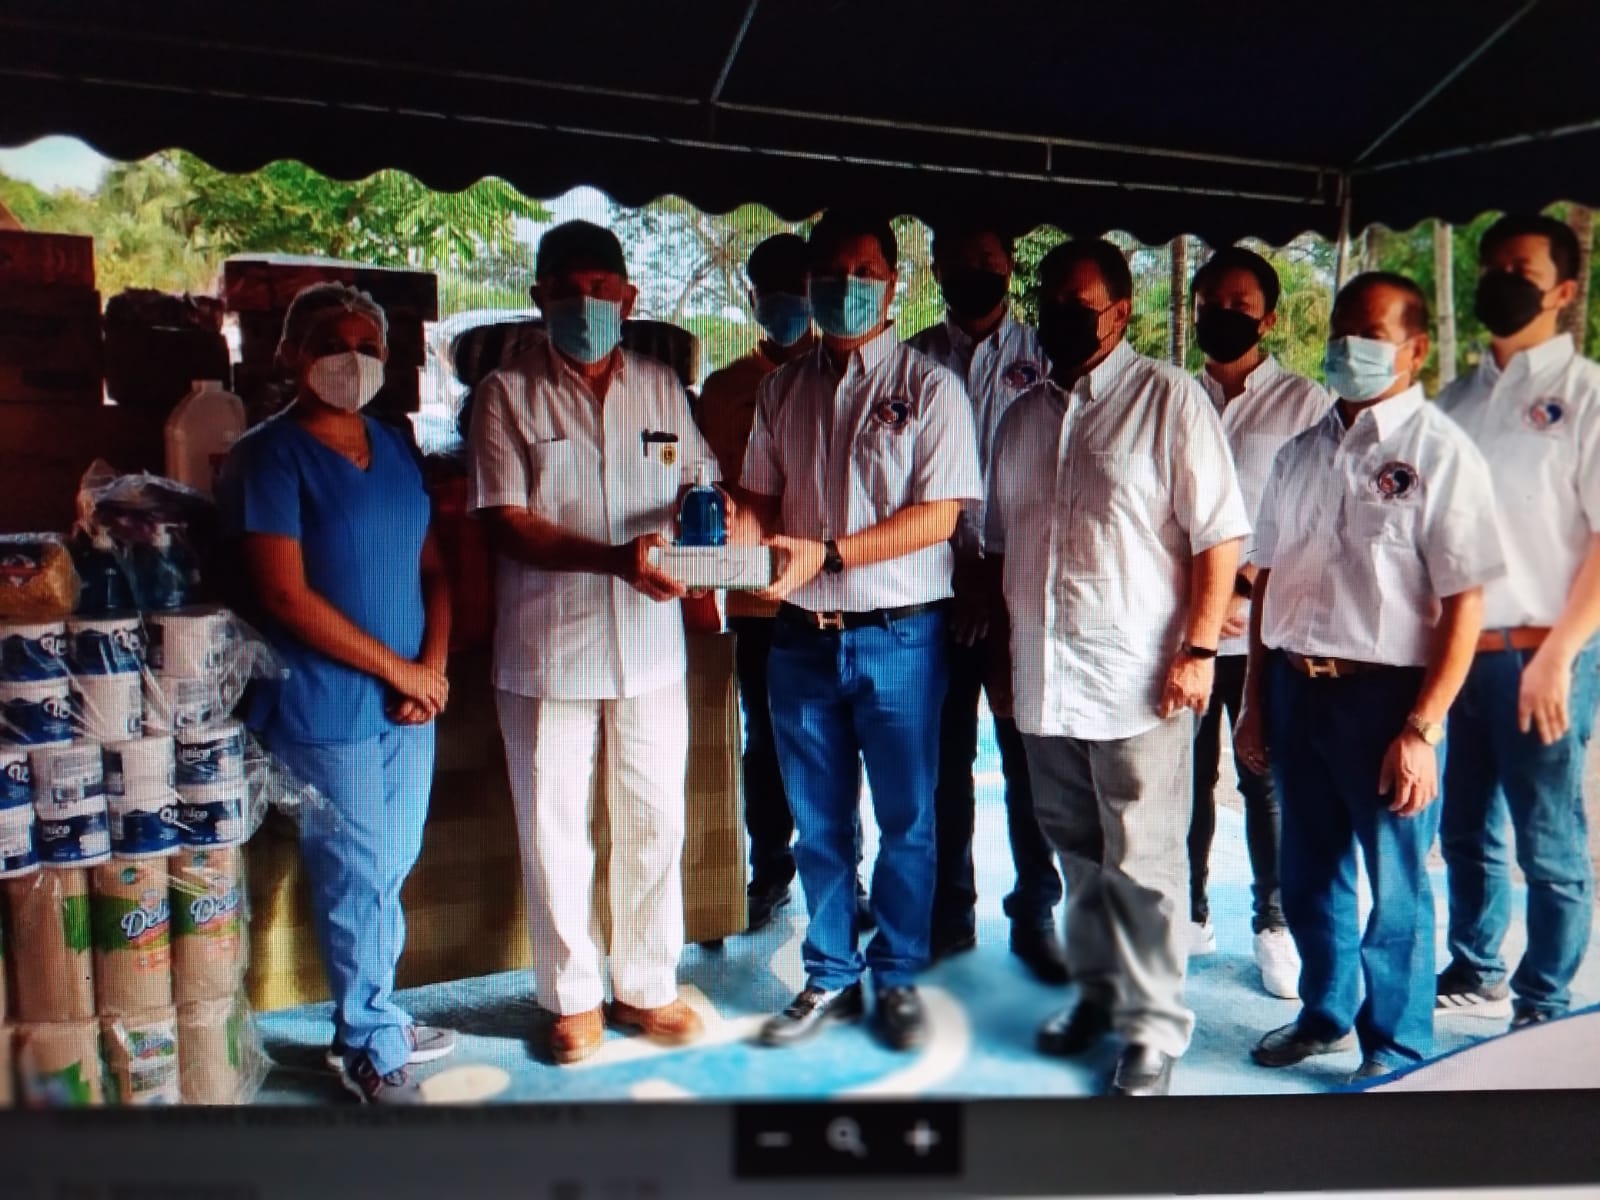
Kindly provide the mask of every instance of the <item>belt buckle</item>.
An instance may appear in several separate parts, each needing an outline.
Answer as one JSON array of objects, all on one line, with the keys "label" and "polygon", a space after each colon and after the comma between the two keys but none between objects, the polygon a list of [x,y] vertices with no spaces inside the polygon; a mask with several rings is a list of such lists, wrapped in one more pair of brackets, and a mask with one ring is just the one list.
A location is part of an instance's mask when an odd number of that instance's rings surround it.
[{"label": "belt buckle", "polygon": [[844,612],[836,611],[820,612],[816,613],[816,625],[819,630],[839,632],[845,630]]},{"label": "belt buckle", "polygon": [[1308,657],[1305,660],[1306,675],[1310,678],[1339,678],[1339,671],[1337,663],[1330,659],[1320,659]]}]

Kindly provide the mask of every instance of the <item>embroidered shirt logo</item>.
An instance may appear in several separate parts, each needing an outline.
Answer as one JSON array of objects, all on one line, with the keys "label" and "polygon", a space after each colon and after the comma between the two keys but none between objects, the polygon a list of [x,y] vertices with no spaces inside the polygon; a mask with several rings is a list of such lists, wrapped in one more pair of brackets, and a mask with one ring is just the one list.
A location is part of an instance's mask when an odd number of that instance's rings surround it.
[{"label": "embroidered shirt logo", "polygon": [[872,410],[872,418],[877,424],[893,430],[903,429],[910,419],[911,407],[906,400],[888,400],[878,403]]},{"label": "embroidered shirt logo", "polygon": [[1400,500],[1412,494],[1421,486],[1421,475],[1413,465],[1399,461],[1392,461],[1383,465],[1371,480],[1372,490],[1384,501]]},{"label": "embroidered shirt logo", "polygon": [[1565,407],[1559,400],[1552,398],[1541,398],[1530,404],[1524,413],[1524,420],[1529,427],[1537,431],[1543,432],[1555,429],[1565,418]]},{"label": "embroidered shirt logo", "polygon": [[1041,377],[1037,365],[1031,361],[1018,359],[1009,364],[1002,373],[1002,380],[1009,387],[1020,390],[1035,385]]}]

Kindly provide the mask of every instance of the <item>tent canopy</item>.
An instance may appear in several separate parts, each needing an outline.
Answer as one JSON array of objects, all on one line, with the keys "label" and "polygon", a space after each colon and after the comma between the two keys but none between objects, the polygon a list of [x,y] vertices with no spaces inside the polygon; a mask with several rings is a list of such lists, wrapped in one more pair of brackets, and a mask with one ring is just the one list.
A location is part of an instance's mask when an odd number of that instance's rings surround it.
[{"label": "tent canopy", "polygon": [[399,5],[363,0],[131,4],[94,0],[12,0],[0,14],[0,145],[70,133],[123,160],[178,146],[235,172],[291,157],[345,179],[390,166],[448,191],[493,174],[538,197],[590,183],[630,206],[673,192],[712,212],[756,201],[793,220],[843,200],[932,219],[980,208],[1024,228],[1048,222],[1079,233],[1122,228],[1151,243],[1190,231],[1216,244],[1247,235],[1282,243],[1305,229],[1336,236],[1342,220],[1404,227],[1431,216],[1463,221],[1488,208],[1535,208],[1560,198],[1600,204],[1600,8],[1591,0],[1373,0],[1291,5],[1279,0],[1157,0],[1088,4],[1065,0],[696,0],[589,0],[585,3]]}]

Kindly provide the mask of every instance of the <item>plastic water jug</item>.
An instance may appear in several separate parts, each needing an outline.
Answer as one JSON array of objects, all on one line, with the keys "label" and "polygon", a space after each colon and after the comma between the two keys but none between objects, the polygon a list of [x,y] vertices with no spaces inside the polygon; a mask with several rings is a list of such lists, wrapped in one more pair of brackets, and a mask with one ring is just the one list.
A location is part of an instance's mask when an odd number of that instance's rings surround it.
[{"label": "plastic water jug", "polygon": [[246,415],[243,401],[225,389],[219,380],[196,381],[170,415],[165,426],[166,475],[208,496],[212,496],[217,471],[233,445],[246,432]]}]

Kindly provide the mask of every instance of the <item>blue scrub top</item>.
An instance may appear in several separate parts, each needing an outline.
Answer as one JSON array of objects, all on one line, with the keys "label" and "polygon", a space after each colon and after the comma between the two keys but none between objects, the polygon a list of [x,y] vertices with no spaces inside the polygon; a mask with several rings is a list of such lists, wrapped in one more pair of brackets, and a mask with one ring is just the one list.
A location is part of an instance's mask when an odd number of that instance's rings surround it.
[{"label": "blue scrub top", "polygon": [[[408,660],[418,656],[425,626],[419,559],[429,523],[430,503],[414,453],[399,431],[364,417],[372,452],[370,467],[363,471],[282,413],[257,426],[235,445],[219,481],[218,493],[224,524],[233,537],[251,533],[293,537],[300,543],[308,585],[363,630]],[[284,676],[257,683],[246,719],[257,732],[305,743],[347,743],[369,739],[393,727],[384,710],[390,695],[381,681],[332,660],[268,621],[262,631],[278,655]]]}]

